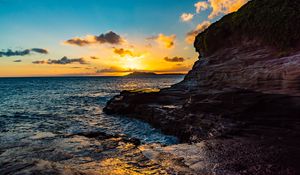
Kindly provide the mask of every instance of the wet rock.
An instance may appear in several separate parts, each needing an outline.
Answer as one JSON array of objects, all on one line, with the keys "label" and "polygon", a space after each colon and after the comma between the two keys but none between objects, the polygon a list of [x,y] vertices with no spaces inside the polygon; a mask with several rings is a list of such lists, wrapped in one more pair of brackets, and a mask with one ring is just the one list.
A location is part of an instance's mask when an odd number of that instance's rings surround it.
[{"label": "wet rock", "polygon": [[93,138],[99,140],[116,139],[120,139],[124,142],[129,143],[131,143],[137,146],[141,144],[141,142],[140,140],[136,138],[132,138],[125,135],[121,135],[115,134],[117,135],[111,135],[104,132],[98,131],[95,131],[91,132],[85,132],[73,134],[68,136],[69,137],[75,136],[75,135],[79,136],[83,136],[89,138]]},{"label": "wet rock", "polygon": [[96,131],[92,131],[94,132],[86,132],[78,133],[70,135],[70,136],[79,135],[77,136],[82,136],[90,138],[96,138],[101,140],[102,138],[102,140],[107,139],[113,136],[107,134],[104,132]]}]

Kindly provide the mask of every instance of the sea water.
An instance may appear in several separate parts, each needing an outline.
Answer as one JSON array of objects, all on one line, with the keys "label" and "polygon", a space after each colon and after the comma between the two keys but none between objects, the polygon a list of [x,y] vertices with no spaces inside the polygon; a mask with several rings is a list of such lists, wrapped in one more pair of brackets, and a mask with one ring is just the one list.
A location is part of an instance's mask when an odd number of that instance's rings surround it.
[{"label": "sea water", "polygon": [[70,140],[64,136],[79,133],[100,131],[109,134],[120,134],[139,139],[143,144],[154,143],[160,143],[166,145],[177,143],[176,137],[162,134],[159,130],[155,129],[145,122],[123,116],[105,115],[102,110],[109,99],[123,90],[127,90],[151,88],[165,88],[182,80],[184,76],[157,76],[153,77],[139,77],[135,78],[123,77],[63,77],[41,78],[0,78],[0,163],[26,160],[31,157],[39,157],[45,154],[51,157],[52,152],[56,152],[54,160],[60,159],[56,156],[63,155],[65,151],[72,156],[76,155],[78,160],[81,156],[85,157],[90,156],[88,150],[84,150],[79,154],[75,153],[78,147],[84,147],[85,144],[93,144],[86,140]]}]

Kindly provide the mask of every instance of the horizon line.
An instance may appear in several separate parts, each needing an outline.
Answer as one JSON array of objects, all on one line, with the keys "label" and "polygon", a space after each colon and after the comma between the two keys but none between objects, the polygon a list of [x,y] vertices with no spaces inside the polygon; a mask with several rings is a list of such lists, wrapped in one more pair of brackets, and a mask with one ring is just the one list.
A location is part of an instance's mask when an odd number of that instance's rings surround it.
[{"label": "horizon line", "polygon": [[[50,76],[0,76],[0,79],[13,78],[70,78],[87,77],[127,77],[127,75],[56,75],[58,76],[52,75],[48,75]],[[178,76],[182,75],[183,76],[187,74],[175,73],[171,74],[165,73],[167,74],[155,74],[158,76],[164,76],[171,75],[169,76],[175,75],[173,76]],[[143,76],[140,76],[140,77],[144,77]],[[147,77],[148,76],[144,76],[145,77]]]}]

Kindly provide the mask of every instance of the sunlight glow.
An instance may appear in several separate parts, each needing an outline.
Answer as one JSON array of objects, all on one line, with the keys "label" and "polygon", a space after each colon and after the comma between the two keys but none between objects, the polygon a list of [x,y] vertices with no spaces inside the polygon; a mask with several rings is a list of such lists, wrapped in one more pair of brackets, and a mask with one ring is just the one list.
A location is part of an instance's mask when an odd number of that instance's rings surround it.
[{"label": "sunlight glow", "polygon": [[129,56],[125,56],[124,59],[124,64],[122,66],[126,69],[135,70],[139,70],[143,69],[143,67],[140,61],[140,58],[143,58],[143,56],[135,57]]}]

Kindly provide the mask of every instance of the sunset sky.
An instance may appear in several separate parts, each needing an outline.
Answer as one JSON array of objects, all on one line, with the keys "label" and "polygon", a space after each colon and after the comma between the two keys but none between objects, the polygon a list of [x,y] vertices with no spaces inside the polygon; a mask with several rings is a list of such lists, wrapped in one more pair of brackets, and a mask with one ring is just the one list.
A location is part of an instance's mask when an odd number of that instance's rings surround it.
[{"label": "sunset sky", "polygon": [[0,0],[0,77],[21,76],[57,76],[80,75],[123,75],[133,71],[145,71],[161,73],[186,73],[192,66],[198,56],[192,44],[195,36],[225,14],[235,11],[248,1],[246,0],[210,0],[206,1],[188,0],[121,0],[117,1],[105,0]]}]

